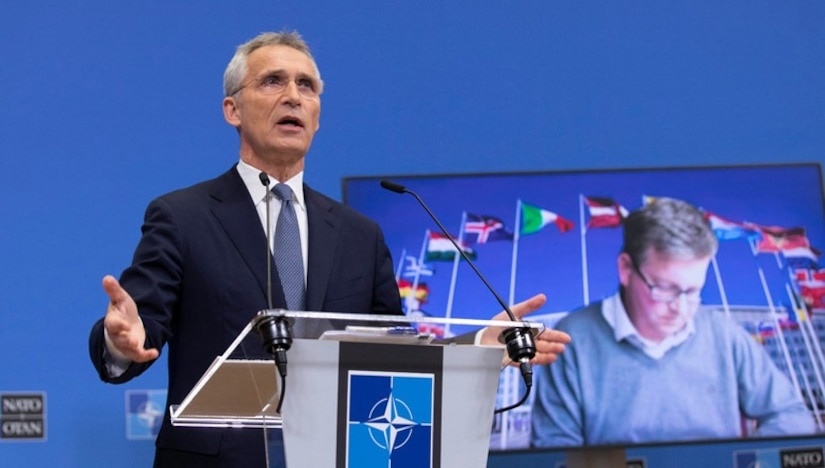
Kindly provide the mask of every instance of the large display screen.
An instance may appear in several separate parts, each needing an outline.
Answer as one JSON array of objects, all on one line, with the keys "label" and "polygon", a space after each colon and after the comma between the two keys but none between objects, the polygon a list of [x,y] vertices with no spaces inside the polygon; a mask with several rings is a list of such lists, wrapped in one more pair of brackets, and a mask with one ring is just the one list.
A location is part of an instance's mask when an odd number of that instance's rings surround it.
[{"label": "large display screen", "polygon": [[[343,179],[344,202],[380,223],[396,265],[397,279],[407,315],[487,319],[502,308],[465,261],[455,261],[455,249],[413,196],[384,190],[379,181],[387,179],[417,193],[465,250],[504,301],[513,304],[540,292],[547,295],[547,304],[531,318],[552,325],[563,316],[618,293],[617,259],[622,243],[621,224],[625,214],[659,197],[679,198],[703,209],[719,239],[719,250],[707,273],[700,312],[725,314],[745,330],[800,395],[818,432],[822,433],[825,372],[822,349],[825,339],[825,269],[819,269],[819,247],[825,246],[825,212],[820,165],[803,163],[777,165],[603,170],[494,174],[456,174],[353,177]],[[537,385],[526,405],[497,416],[493,422],[492,451],[529,448],[533,397],[543,390]],[[498,408],[517,401],[524,389],[517,372],[503,371],[499,389]],[[446,336],[468,332],[468,327],[426,327],[427,331]],[[738,436],[750,437],[756,428],[753,422],[743,415]],[[673,442],[695,441],[695,435],[673,435]],[[663,430],[678,422],[661,420]],[[645,443],[644,437],[631,437],[634,443]],[[809,435],[789,430],[787,436]],[[662,398],[679,399],[681,395],[667,395]],[[685,395],[695,390],[686,385]]]}]

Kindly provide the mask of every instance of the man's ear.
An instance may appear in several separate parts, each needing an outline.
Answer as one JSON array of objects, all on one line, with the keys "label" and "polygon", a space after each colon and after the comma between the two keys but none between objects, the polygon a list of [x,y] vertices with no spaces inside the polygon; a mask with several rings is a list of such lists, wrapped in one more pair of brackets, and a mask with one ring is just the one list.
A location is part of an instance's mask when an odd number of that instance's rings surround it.
[{"label": "man's ear", "polygon": [[617,267],[619,279],[622,286],[627,287],[630,277],[633,273],[633,262],[629,254],[623,251],[617,258]]},{"label": "man's ear", "polygon": [[239,111],[236,100],[234,97],[229,96],[224,98],[222,104],[224,116],[225,120],[232,126],[236,128],[240,127],[240,120]]}]

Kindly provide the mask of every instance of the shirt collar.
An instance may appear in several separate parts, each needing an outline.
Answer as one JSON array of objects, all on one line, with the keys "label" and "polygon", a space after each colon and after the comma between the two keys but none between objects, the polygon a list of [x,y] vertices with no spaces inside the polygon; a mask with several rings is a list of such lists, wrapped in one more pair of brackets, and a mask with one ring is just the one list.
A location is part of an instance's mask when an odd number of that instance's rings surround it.
[{"label": "shirt collar", "polygon": [[[259,177],[262,171],[246,163],[241,159],[237,165],[237,170],[256,205],[265,201],[265,197],[269,192],[262,184]],[[269,174],[270,182],[270,190],[276,183],[281,182],[285,183],[292,189],[294,196],[293,200],[297,205],[303,209],[304,205],[303,178],[303,170],[286,181],[279,181]]]},{"label": "shirt collar", "polygon": [[619,342],[625,339],[654,359],[659,359],[668,351],[686,341],[695,331],[695,323],[691,318],[682,329],[664,339],[660,343],[656,343],[641,336],[631,321],[623,304],[620,293],[616,294],[604,300],[602,304],[602,315],[613,330],[615,341]]}]

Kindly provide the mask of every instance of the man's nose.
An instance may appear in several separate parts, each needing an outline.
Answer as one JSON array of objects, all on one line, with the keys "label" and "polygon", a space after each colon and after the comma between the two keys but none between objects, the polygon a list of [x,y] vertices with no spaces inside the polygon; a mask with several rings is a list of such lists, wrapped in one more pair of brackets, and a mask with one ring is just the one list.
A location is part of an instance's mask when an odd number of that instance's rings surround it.
[{"label": "man's nose", "polygon": [[690,305],[690,302],[687,295],[683,292],[671,301],[668,303],[669,309],[683,313],[687,311]]},{"label": "man's nose", "polygon": [[288,81],[282,93],[283,97],[289,101],[287,102],[298,104],[300,103],[301,96],[299,92],[297,83],[293,80],[288,80]]}]

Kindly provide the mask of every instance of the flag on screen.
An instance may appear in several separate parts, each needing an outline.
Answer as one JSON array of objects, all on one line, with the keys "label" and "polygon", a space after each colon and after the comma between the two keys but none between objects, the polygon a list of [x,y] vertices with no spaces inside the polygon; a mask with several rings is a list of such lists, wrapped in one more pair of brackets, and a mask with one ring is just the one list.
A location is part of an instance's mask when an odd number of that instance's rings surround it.
[{"label": "flag on screen", "polygon": [[412,256],[405,256],[408,263],[409,262],[404,271],[403,276],[409,277],[422,276],[433,276],[434,270],[430,266],[423,262],[419,262],[417,258]]},{"label": "flag on screen", "polygon": [[820,282],[825,284],[825,268],[797,268],[792,270],[794,279],[799,283],[812,282]]},{"label": "flag on screen", "polygon": [[483,215],[478,215],[467,213],[464,228],[465,236],[469,235],[466,241],[468,245],[477,244],[484,244],[490,241],[505,240],[513,240],[513,234],[506,230],[504,223],[499,218]]},{"label": "flag on screen", "polygon": [[589,228],[616,227],[620,226],[628,214],[628,210],[610,198],[602,197],[584,197],[585,203],[587,204],[590,215],[590,219],[587,226]]},{"label": "flag on screen", "polygon": [[802,282],[811,281],[811,270],[807,268],[797,268],[792,270],[793,279],[798,282]]},{"label": "flag on screen", "polygon": [[732,221],[705,210],[705,217],[709,222],[716,237],[720,240],[756,239],[760,238],[759,230],[749,225]]},{"label": "flag on screen", "polygon": [[774,336],[775,332],[774,325],[770,322],[763,321],[759,321],[752,329],[748,329],[753,339],[764,346],[766,340]]},{"label": "flag on screen", "polygon": [[817,249],[813,247],[796,247],[783,250],[782,253],[789,267],[797,268],[819,269],[819,257],[821,256],[821,252]]},{"label": "flag on screen", "polygon": [[549,224],[555,224],[559,231],[563,233],[570,231],[575,225],[573,222],[562,217],[553,212],[534,206],[524,203],[521,204],[522,212],[520,234],[524,235],[536,233]]},{"label": "flag on screen", "polygon": [[[427,249],[425,253],[425,261],[453,261],[457,251],[452,242],[445,236],[439,233],[433,232],[428,233]],[[476,255],[475,251],[467,247],[464,243],[457,241],[464,251],[471,259],[475,259]]]},{"label": "flag on screen", "polygon": [[759,253],[776,253],[801,247],[811,247],[806,235],[805,228],[803,227],[784,228],[773,226],[761,226],[753,225],[761,234],[761,238],[756,244],[756,251]]},{"label": "flag on screen", "polygon": [[757,325],[757,329],[758,333],[763,339],[774,336],[777,332],[773,323],[764,321],[760,321]]},{"label": "flag on screen", "polygon": [[801,284],[799,286],[800,293],[806,305],[811,309],[821,309],[825,308],[825,283],[817,282],[813,282],[809,283]]},{"label": "flag on screen", "polygon": [[788,310],[789,310],[788,317],[791,322],[796,323],[801,323],[807,321],[808,317],[808,311],[803,307],[789,307]]},{"label": "flag on screen", "polygon": [[[422,282],[416,285],[414,297],[422,303],[426,303],[430,292],[428,285]],[[413,283],[405,279],[401,279],[397,281],[400,297],[405,298],[413,294]]]},{"label": "flag on screen", "polygon": [[642,194],[642,205],[645,206],[656,201],[658,197],[651,196]]}]

